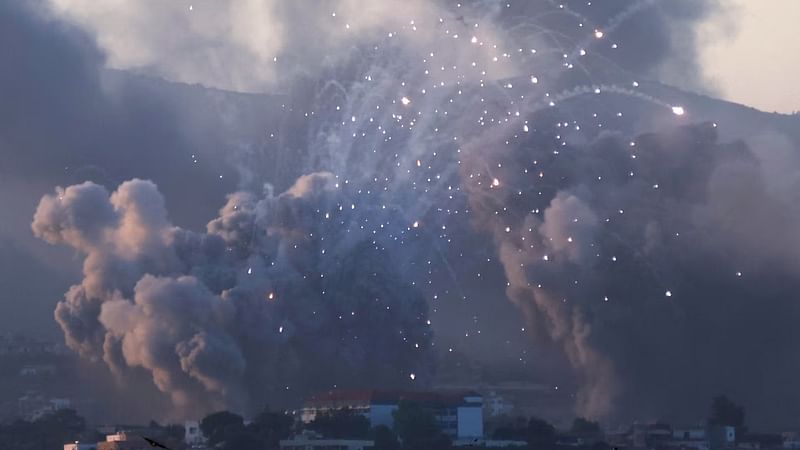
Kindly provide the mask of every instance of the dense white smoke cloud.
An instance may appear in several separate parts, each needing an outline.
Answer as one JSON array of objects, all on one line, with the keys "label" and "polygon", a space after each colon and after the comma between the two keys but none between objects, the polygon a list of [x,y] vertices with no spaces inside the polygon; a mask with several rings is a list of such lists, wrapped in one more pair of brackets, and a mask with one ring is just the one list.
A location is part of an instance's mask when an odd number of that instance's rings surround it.
[{"label": "dense white smoke cloud", "polygon": [[405,46],[413,45],[423,53],[453,54],[453,63],[463,66],[475,60],[475,55],[466,59],[463,50],[447,48],[441,32],[447,30],[447,39],[464,41],[477,37],[483,58],[494,57],[493,50],[504,48],[510,51],[500,59],[500,64],[484,77],[491,79],[518,73],[508,59],[521,43],[526,53],[532,48],[571,54],[584,47],[592,47],[592,37],[587,38],[573,23],[577,21],[588,30],[597,27],[623,44],[612,52],[599,48],[601,54],[613,57],[617,64],[640,73],[661,73],[671,80],[696,85],[694,24],[717,8],[717,0],[690,1],[612,0],[601,3],[537,1],[511,2],[476,0],[391,0],[371,1],[349,0],[248,0],[233,2],[206,0],[166,2],[151,0],[132,2],[118,0],[100,3],[89,0],[48,0],[53,13],[90,31],[107,57],[107,66],[158,75],[171,80],[242,92],[264,92],[285,91],[288,84],[299,75],[317,75],[322,69],[334,67],[349,59],[357,47],[383,49],[392,45],[392,38],[403,37]]},{"label": "dense white smoke cloud", "polygon": [[[108,65],[113,68],[138,70],[159,75],[171,80],[243,92],[260,92],[280,90],[296,76],[313,73],[340,63],[351,55],[353,48],[372,42],[391,45],[391,36],[403,32],[408,41],[432,51],[439,51],[437,24],[440,19],[457,17],[442,2],[421,0],[384,0],[380,1],[336,0],[311,1],[251,0],[232,2],[219,2],[211,0],[164,2],[153,0],[138,2],[113,1],[100,4],[87,0],[50,0],[56,14],[90,30],[97,37],[98,45],[108,54]],[[498,39],[488,22],[484,29],[463,31],[480,34],[482,38],[497,45]]]}]

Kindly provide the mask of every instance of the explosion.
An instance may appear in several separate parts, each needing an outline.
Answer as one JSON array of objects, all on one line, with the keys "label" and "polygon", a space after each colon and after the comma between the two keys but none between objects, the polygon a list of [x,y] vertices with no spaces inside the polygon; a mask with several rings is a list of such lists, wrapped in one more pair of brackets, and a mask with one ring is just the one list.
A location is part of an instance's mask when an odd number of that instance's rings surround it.
[{"label": "explosion", "polygon": [[[672,37],[706,14],[715,3],[691,0],[580,2],[363,2],[339,0],[324,3],[256,1],[237,6],[211,2],[146,8],[132,4],[104,12],[131,26],[117,27],[93,13],[96,2],[52,0],[66,16],[94,31],[114,68],[151,68],[169,79],[243,91],[281,90],[280,118],[264,125],[268,139],[232,152],[242,185],[203,233],[175,227],[168,220],[163,198],[153,183],[132,179],[111,192],[93,183],[70,186],[42,199],[33,221],[34,234],[50,243],[67,245],[84,254],[84,277],[57,306],[56,317],[71,347],[87,358],[104,361],[119,377],[141,369],[181,408],[251,408],[261,402],[349,384],[406,385],[430,380],[433,344],[429,316],[440,313],[446,301],[472,306],[478,297],[511,300],[525,318],[518,340],[557,352],[567,368],[553,384],[572,399],[579,414],[595,417],[673,405],[690,391],[706,393],[721,376],[761,377],[732,353],[747,346],[740,330],[757,326],[754,317],[797,317],[783,293],[769,290],[763,303],[759,280],[777,280],[791,287],[798,248],[776,242],[800,221],[785,186],[773,186],[765,170],[783,166],[744,144],[720,142],[716,124],[684,124],[689,104],[662,95],[664,88],[650,79],[676,52],[691,65],[692,52],[677,52]],[[461,343],[465,348],[506,323],[474,315]],[[136,27],[155,10],[176,18],[169,26],[144,33]],[[210,17],[234,24],[222,38],[205,34],[197,24]],[[288,188],[280,195],[256,194],[264,181]],[[121,27],[138,46],[123,45],[111,38]],[[539,364],[533,351],[516,355],[525,368]],[[786,367],[800,366],[792,348],[784,348]],[[483,275],[499,268],[504,280],[494,284]],[[773,336],[771,344],[782,348],[792,341]],[[643,124],[660,128],[656,133],[641,134]],[[780,374],[783,363],[762,362]]]},{"label": "explosion", "polygon": [[368,234],[353,226],[359,214],[370,215],[372,211],[355,212],[348,208],[350,195],[329,173],[305,176],[283,194],[259,199],[248,193],[234,193],[203,234],[170,225],[161,195],[153,183],[141,180],[126,181],[112,193],[91,182],[59,189],[42,199],[32,224],[35,235],[51,243],[69,245],[85,255],[83,282],[72,287],[56,309],[55,317],[64,330],[69,346],[85,357],[103,361],[119,376],[140,368],[151,373],[153,381],[181,410],[227,407],[247,410],[281,398],[279,389],[308,393],[367,379],[380,386],[407,383],[409,369],[424,374],[428,369],[431,334],[427,321],[427,306],[417,289],[401,281],[385,250],[375,246]]}]

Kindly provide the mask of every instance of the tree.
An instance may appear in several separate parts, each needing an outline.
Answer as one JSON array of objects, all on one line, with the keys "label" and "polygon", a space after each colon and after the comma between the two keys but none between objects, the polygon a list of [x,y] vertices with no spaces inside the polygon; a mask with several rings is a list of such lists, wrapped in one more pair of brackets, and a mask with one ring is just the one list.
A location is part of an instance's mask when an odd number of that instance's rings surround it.
[{"label": "tree", "polygon": [[526,432],[526,441],[532,446],[537,447],[545,447],[555,444],[557,437],[556,430],[553,425],[542,419],[535,417],[531,417],[528,422]]},{"label": "tree", "polygon": [[178,424],[171,424],[163,427],[163,432],[166,437],[176,440],[183,440],[185,436],[185,426]]},{"label": "tree", "polygon": [[360,413],[350,408],[344,408],[317,415],[315,419],[306,428],[316,431],[326,437],[333,438],[354,438],[363,439],[368,437],[370,432],[370,424],[368,419]]},{"label": "tree", "polygon": [[505,424],[497,427],[492,433],[492,438],[498,440],[526,440],[527,438],[526,431],[525,427],[519,426],[514,425],[516,424]]},{"label": "tree", "polygon": [[494,439],[505,440],[520,440],[528,442],[532,447],[539,448],[546,448],[556,443],[556,431],[554,427],[544,420],[532,416],[527,422],[524,418],[517,418],[513,423],[509,423],[499,427],[495,430],[492,436]]},{"label": "tree", "polygon": [[242,417],[236,414],[226,411],[220,411],[207,416],[200,422],[200,429],[207,438],[208,442],[212,446],[225,441],[238,434],[244,432],[244,422]]},{"label": "tree", "polygon": [[598,441],[593,444],[592,443],[591,450],[611,450],[611,446],[606,442],[602,441]]},{"label": "tree", "polygon": [[450,447],[451,443],[447,437],[442,432],[436,421],[435,417],[431,411],[423,407],[417,403],[406,401],[401,401],[397,409],[393,411],[394,427],[401,441],[404,448],[410,450],[436,450]]},{"label": "tree", "polygon": [[183,425],[178,424],[160,425],[156,420],[151,420],[148,425],[149,430],[141,436],[146,438],[155,439],[164,444],[168,447],[174,449],[184,448],[185,429]]},{"label": "tree", "polygon": [[587,419],[582,417],[576,417],[574,420],[570,431],[575,434],[580,435],[590,435],[599,433],[601,430],[599,423]]},{"label": "tree", "polygon": [[708,421],[709,425],[716,426],[732,426],[736,428],[737,432],[744,429],[745,421],[745,411],[743,407],[730,400],[727,396],[719,395],[712,400],[711,411]]},{"label": "tree", "polygon": [[242,429],[241,431],[230,436],[226,440],[223,446],[223,450],[264,450],[264,441],[261,439],[254,433],[248,430]]},{"label": "tree", "polygon": [[497,420],[491,435],[493,439],[504,440],[527,440],[527,428],[528,420],[523,417],[519,417],[511,418],[507,416],[504,416]]},{"label": "tree", "polygon": [[48,414],[42,417],[33,423],[33,430],[42,444],[52,448],[53,445],[62,446],[66,442],[70,442],[81,438],[86,430],[86,423],[85,419],[77,414],[77,412],[71,409],[63,409]]},{"label": "tree", "polygon": [[35,422],[37,428],[45,430],[56,430],[62,433],[78,435],[85,431],[86,427],[86,423],[85,419],[77,414],[77,412],[71,409],[63,409],[51,413],[44,416]]},{"label": "tree", "polygon": [[275,449],[279,447],[280,440],[287,439],[291,436],[294,420],[291,416],[282,412],[271,412],[268,407],[256,416],[253,422],[249,427],[255,435],[259,437],[267,449]]},{"label": "tree", "polygon": [[372,429],[372,438],[375,443],[374,450],[399,450],[400,446],[396,433],[390,428],[384,425],[380,425]]},{"label": "tree", "polygon": [[61,448],[64,443],[79,440],[89,440],[96,437],[85,430],[85,420],[73,410],[65,409],[50,413],[33,422],[17,420],[7,425],[0,425],[0,450],[38,450],[44,448]]}]

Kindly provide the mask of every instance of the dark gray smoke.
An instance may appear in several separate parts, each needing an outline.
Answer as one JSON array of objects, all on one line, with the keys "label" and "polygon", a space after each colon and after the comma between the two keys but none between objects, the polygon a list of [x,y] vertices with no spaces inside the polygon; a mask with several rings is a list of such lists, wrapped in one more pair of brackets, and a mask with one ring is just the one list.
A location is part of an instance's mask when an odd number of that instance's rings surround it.
[{"label": "dark gray smoke", "polygon": [[[0,98],[0,175],[0,244],[27,253],[31,259],[2,266],[19,268],[0,272],[0,329],[46,335],[59,340],[61,334],[50,315],[32,312],[52,309],[56,299],[79,273],[69,250],[50,247],[31,236],[30,218],[40,197],[57,185],[65,186],[89,180],[111,187],[133,177],[153,179],[169,199],[170,216],[174,223],[194,229],[203,226],[238,183],[236,168],[231,166],[229,149],[238,149],[242,142],[258,142],[263,133],[263,122],[281,107],[266,96],[240,100],[235,106],[223,93],[105,70],[106,57],[89,34],[47,13],[43,1],[23,2],[0,0]],[[209,199],[205,202],[188,201],[196,196]],[[28,286],[21,294],[15,286]],[[291,185],[290,179],[279,185]]]},{"label": "dark gray smoke", "polygon": [[[516,130],[476,143],[476,149],[504,148],[491,159],[504,167],[493,172],[503,183],[492,189],[488,183],[468,182],[476,223],[494,237],[509,283],[507,295],[524,311],[537,336],[561,348],[577,373],[579,411],[599,417],[626,412],[634,417],[669,418],[700,417],[704,403],[713,392],[732,392],[767,417],[776,418],[768,405],[779,398],[795,398],[793,381],[783,375],[800,368],[800,358],[794,348],[799,336],[792,325],[800,315],[796,300],[799,249],[794,236],[800,217],[791,189],[799,167],[790,150],[797,145],[773,135],[755,140],[752,149],[742,143],[720,144],[716,126],[709,123],[668,129],[629,140],[612,133],[599,135],[594,143],[563,146],[557,156],[550,151],[553,136],[543,133],[520,139],[512,146],[502,145],[506,139],[515,139]],[[482,160],[473,160],[461,173],[473,174],[485,167]]]},{"label": "dark gray smoke", "polygon": [[260,198],[244,193],[233,194],[204,234],[175,227],[168,221],[163,199],[153,182],[138,180],[125,182],[113,193],[91,182],[60,189],[41,200],[32,225],[35,235],[51,243],[71,246],[85,255],[83,282],[72,287],[56,308],[56,318],[66,334],[68,345],[88,358],[101,359],[120,377],[137,368],[149,372],[155,385],[186,413],[227,406],[243,411],[323,389],[353,385],[400,386],[429,373],[431,336],[427,320],[427,305],[418,292],[400,279],[385,248],[378,248],[358,224],[371,213],[353,208],[353,199],[330,174],[302,176],[292,188],[279,196]]}]

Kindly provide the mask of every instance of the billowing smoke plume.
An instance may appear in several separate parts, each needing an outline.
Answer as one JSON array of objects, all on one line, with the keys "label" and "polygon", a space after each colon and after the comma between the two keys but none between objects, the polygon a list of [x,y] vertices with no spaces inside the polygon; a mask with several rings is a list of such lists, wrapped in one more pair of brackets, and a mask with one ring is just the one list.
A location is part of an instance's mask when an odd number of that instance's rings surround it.
[{"label": "billowing smoke plume", "polygon": [[[764,414],[766,402],[751,394],[754,384],[769,386],[770,396],[793,396],[790,380],[780,375],[800,368],[800,358],[793,349],[797,336],[790,324],[799,317],[796,302],[798,248],[791,230],[800,224],[800,212],[786,188],[799,167],[787,151],[795,145],[773,134],[754,140],[752,149],[742,143],[719,144],[716,125],[710,123],[675,128],[629,140],[612,133],[601,133],[593,143],[560,145],[556,153],[552,143],[571,139],[544,132],[520,136],[518,123],[473,145],[473,157],[461,168],[477,225],[493,236],[508,280],[507,294],[526,314],[535,335],[560,347],[577,374],[579,411],[599,418],[626,410],[651,417],[685,417],[700,409],[712,392],[735,392]],[[500,182],[487,182],[486,153],[496,168],[490,174]],[[556,119],[538,116],[539,127],[549,131],[547,121]],[[567,137],[575,134],[558,125]]]},{"label": "billowing smoke plume", "polygon": [[431,336],[427,319],[427,304],[411,285],[401,281],[385,247],[379,247],[360,224],[371,211],[356,209],[351,195],[330,174],[320,173],[301,177],[293,187],[280,195],[261,198],[245,193],[232,194],[217,219],[210,222],[205,233],[197,233],[170,225],[163,199],[153,182],[138,180],[126,181],[112,193],[91,182],[59,189],[41,200],[32,225],[35,235],[51,243],[71,246],[85,255],[83,282],[72,287],[56,308],[56,319],[64,330],[69,346],[87,358],[102,359],[119,377],[139,368],[149,372],[155,385],[170,396],[177,407],[194,410],[225,406],[244,411],[312,391],[353,384],[398,385],[429,372]]},{"label": "billowing smoke plume", "polygon": [[[91,31],[112,67],[138,70],[176,80],[241,91],[286,91],[279,101],[280,120],[265,119],[252,161],[243,157],[253,186],[265,181],[290,188],[278,196],[235,193],[204,234],[176,228],[167,219],[163,198],[149,182],[129,181],[112,193],[94,184],[72,186],[42,200],[34,222],[34,233],[50,242],[66,244],[86,255],[83,281],[69,291],[55,312],[71,346],[86,357],[102,360],[121,377],[142,370],[180,406],[248,408],[286,395],[296,400],[306,391],[353,384],[399,384],[426,370],[430,337],[421,295],[397,278],[412,266],[437,300],[432,309],[446,311],[448,293],[466,310],[479,301],[498,303],[504,294],[527,316],[526,333],[558,350],[571,370],[559,374],[563,393],[573,384],[579,413],[599,417],[621,414],[695,418],[712,394],[733,393],[763,418],[777,415],[773,406],[800,404],[792,374],[799,369],[796,295],[799,252],[795,236],[800,217],[794,198],[797,176],[796,143],[772,134],[745,145],[721,143],[712,124],[672,128],[676,121],[695,118],[689,104],[682,119],[672,116],[664,89],[646,81],[675,73],[693,80],[695,52],[693,25],[715,9],[716,1],[681,0],[537,1],[422,1],[236,2],[127,2],[107,8],[82,0],[50,0],[57,14]],[[116,124],[100,142],[120,143],[121,165],[132,176],[164,165],[161,149],[174,147],[168,139],[139,146],[128,138],[160,135],[143,119],[127,130]],[[480,317],[484,337],[517,319],[498,315]],[[499,260],[506,277],[500,282],[463,280],[489,271]],[[191,192],[216,185],[200,177],[179,185]],[[78,122],[105,123],[105,109]],[[194,150],[168,155],[188,164]],[[102,61],[93,49],[88,79]],[[630,138],[648,127],[665,128],[657,133]],[[308,85],[293,85],[298,73],[309,75]],[[54,118],[74,117],[66,98],[63,114]],[[298,179],[297,175],[321,170],[333,172]],[[471,282],[478,294],[456,291]],[[89,91],[104,99],[92,78]],[[720,130],[744,125],[721,121]],[[44,157],[60,171],[61,159]],[[160,175],[164,190],[173,176]]]}]

